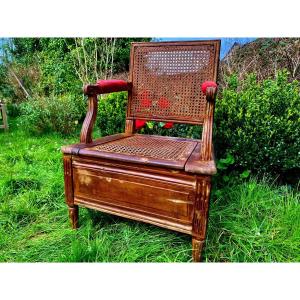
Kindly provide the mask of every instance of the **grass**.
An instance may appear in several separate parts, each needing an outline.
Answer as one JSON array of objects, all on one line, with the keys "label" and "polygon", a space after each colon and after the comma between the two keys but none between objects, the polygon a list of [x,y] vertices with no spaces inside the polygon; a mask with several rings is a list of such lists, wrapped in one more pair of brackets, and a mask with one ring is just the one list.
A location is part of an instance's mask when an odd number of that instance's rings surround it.
[{"label": "grass", "polygon": [[[64,198],[62,159],[60,146],[75,142],[77,138],[64,138],[54,134],[39,137],[29,136],[14,122],[8,133],[0,131],[0,262],[187,262],[191,260],[191,241],[189,236],[177,233],[146,224],[132,221],[83,208],[80,208],[80,227],[78,231],[71,230]],[[212,195],[207,241],[202,260],[220,262],[300,262],[300,257],[300,215],[299,194],[286,186],[275,186],[264,180],[259,181],[253,178],[234,187],[225,188]]]}]

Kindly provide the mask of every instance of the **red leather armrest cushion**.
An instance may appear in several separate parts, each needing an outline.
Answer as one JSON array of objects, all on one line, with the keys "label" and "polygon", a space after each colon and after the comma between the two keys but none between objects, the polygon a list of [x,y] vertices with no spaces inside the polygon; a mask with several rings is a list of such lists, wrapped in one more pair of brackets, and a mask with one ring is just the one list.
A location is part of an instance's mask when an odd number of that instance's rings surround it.
[{"label": "red leather armrest cushion", "polygon": [[129,89],[129,83],[123,80],[99,80],[98,79],[97,84],[100,88],[101,93],[108,93],[112,92],[125,91]]},{"label": "red leather armrest cushion", "polygon": [[201,89],[204,94],[206,94],[206,91],[208,87],[213,87],[217,88],[217,84],[213,81],[205,81],[203,84],[202,82]]}]

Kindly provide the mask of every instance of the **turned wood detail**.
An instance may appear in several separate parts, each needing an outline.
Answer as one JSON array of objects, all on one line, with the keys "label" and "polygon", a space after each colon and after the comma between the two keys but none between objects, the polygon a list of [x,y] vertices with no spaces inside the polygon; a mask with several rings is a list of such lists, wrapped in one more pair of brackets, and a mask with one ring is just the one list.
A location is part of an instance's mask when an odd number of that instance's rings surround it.
[{"label": "turned wood detail", "polygon": [[206,91],[206,98],[207,102],[206,107],[206,116],[204,120],[203,126],[202,137],[202,146],[200,155],[200,159],[206,161],[212,160],[212,138],[213,124],[214,108],[216,93],[217,89],[214,87],[208,87]]},{"label": "turned wood detail", "polygon": [[77,229],[78,227],[78,205],[73,205],[75,206],[68,206],[69,214],[70,222],[71,220],[72,229]]},{"label": "turned wood detail", "polygon": [[193,262],[200,262],[201,259],[201,255],[202,251],[205,241],[206,240],[198,240],[194,238],[192,240],[192,256]]},{"label": "turned wood detail", "polygon": [[194,212],[192,228],[192,233],[193,237],[199,240],[205,239],[206,233],[207,222],[207,218],[209,206],[210,195],[211,185],[211,179],[209,176],[205,177],[200,176],[202,177],[198,177],[196,185],[196,194],[194,206]]},{"label": "turned wood detail", "polygon": [[98,104],[97,95],[89,95],[88,98],[88,108],[86,116],[82,126],[80,137],[80,142],[83,143],[92,143],[92,133],[94,125],[97,115]]},{"label": "turned wood detail", "polygon": [[128,134],[132,134],[134,131],[134,120],[132,120],[126,119],[125,128],[125,133]]}]

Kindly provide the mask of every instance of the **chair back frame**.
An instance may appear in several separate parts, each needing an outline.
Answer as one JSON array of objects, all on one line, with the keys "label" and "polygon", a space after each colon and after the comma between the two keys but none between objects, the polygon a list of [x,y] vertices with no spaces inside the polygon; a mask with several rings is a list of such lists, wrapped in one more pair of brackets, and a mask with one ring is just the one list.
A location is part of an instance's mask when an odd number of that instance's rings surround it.
[{"label": "chair back frame", "polygon": [[220,40],[211,40],[207,41],[157,42],[150,42],[132,43],[130,57],[129,81],[132,85],[132,89],[128,94],[128,99],[126,119],[129,120],[137,119],[202,125],[205,119],[207,111],[206,106],[207,102],[205,96],[201,91],[200,85],[205,81],[215,81],[216,83],[220,49]]}]

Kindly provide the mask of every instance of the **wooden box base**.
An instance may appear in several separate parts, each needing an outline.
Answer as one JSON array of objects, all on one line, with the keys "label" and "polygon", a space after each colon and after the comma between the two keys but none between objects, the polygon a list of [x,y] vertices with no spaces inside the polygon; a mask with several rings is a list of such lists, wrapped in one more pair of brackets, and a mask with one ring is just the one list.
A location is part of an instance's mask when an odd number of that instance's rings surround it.
[{"label": "wooden box base", "polygon": [[118,162],[101,159],[86,158],[64,154],[66,200],[68,205],[73,228],[78,228],[78,206],[88,207],[96,210],[156,225],[162,227],[191,235],[193,239],[193,261],[199,261],[201,249],[205,238],[207,213],[210,188],[210,176],[204,176],[187,173],[183,171]]}]

